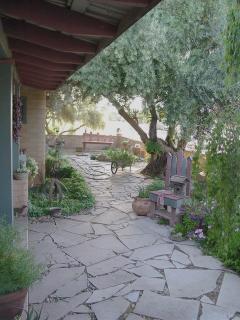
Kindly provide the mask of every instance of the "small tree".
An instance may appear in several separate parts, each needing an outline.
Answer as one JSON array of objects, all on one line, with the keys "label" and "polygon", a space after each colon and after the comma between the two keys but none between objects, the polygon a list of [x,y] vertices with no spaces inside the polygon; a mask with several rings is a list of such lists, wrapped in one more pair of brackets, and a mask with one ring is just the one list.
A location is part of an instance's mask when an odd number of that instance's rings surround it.
[{"label": "small tree", "polygon": [[[115,106],[119,113],[136,131],[147,147],[151,146],[151,161],[144,173],[155,174],[164,171],[165,156],[166,152],[172,152],[180,148],[184,148],[193,135],[201,135],[213,124],[213,116],[222,106],[224,83],[224,72],[221,67],[224,55],[222,38],[220,36],[224,29],[226,0],[205,0],[201,1],[187,0],[168,0],[159,5],[81,70],[72,76],[72,80],[75,85],[80,86],[88,93],[97,97],[104,96]],[[149,124],[149,129],[146,133],[139,123],[138,114],[131,109],[130,102],[136,96],[142,97],[142,112]],[[157,136],[157,121],[165,123],[168,128],[166,140]]]},{"label": "small tree", "polygon": [[[96,102],[92,97],[88,96],[84,96],[82,92],[80,87],[72,86],[67,83],[60,88],[54,92],[49,93],[47,101],[46,126],[45,124],[46,131],[49,135],[56,132],[55,128],[57,128],[64,124],[69,124],[72,126],[68,129],[58,133],[60,135],[68,133],[74,133],[79,129],[83,127],[88,127],[92,129],[100,129],[104,128],[104,122],[102,113],[96,110]],[[74,126],[76,122],[80,122],[79,126]]]}]

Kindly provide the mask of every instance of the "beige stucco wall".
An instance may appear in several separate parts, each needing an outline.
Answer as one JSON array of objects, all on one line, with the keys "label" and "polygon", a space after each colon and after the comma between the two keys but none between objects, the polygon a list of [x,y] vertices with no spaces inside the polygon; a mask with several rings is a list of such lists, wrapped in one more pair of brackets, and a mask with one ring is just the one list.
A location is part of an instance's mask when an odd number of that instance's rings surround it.
[{"label": "beige stucco wall", "polygon": [[20,144],[22,149],[26,149],[26,153],[30,156],[36,160],[39,166],[39,171],[40,175],[36,179],[35,183],[41,183],[45,176],[45,124],[46,102],[46,93],[45,91],[23,86],[21,91],[21,95],[26,97],[27,112],[26,115],[26,124],[23,125],[21,132],[21,137]]}]

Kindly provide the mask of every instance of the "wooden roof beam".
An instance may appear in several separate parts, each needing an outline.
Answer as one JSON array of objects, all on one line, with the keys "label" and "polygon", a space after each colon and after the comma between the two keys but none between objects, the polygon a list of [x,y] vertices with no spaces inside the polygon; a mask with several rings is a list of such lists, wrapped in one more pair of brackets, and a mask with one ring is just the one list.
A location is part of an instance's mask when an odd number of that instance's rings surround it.
[{"label": "wooden roof beam", "polygon": [[68,9],[40,0],[20,0],[0,0],[0,12],[8,16],[28,21],[34,24],[66,33],[70,35],[79,36],[88,36],[112,38],[116,37],[117,27],[108,23]]},{"label": "wooden roof beam", "polygon": [[100,3],[114,5],[135,7],[143,7],[143,8],[148,6],[149,4],[149,0],[95,0],[95,2]]},{"label": "wooden roof beam", "polygon": [[13,53],[13,57],[16,62],[19,63],[23,63],[34,66],[43,68],[44,69],[55,71],[74,71],[77,67],[77,65],[69,64],[62,64],[50,62],[47,61],[42,59],[33,57],[26,54],[18,53]]},{"label": "wooden roof beam", "polygon": [[25,41],[20,40],[9,37],[8,40],[9,45],[12,51],[19,53],[26,54],[34,57],[39,58],[52,62],[59,63],[72,64],[76,64],[81,65],[84,61],[82,56],[75,54],[62,52],[50,49],[34,44],[29,43]]},{"label": "wooden roof beam", "polygon": [[25,41],[51,49],[63,52],[67,52],[81,54],[96,54],[96,45],[89,42],[80,40],[66,35],[64,35],[59,32],[49,30],[39,27],[35,26],[31,24],[16,20],[12,19],[3,19],[3,27],[5,32],[9,37]]}]

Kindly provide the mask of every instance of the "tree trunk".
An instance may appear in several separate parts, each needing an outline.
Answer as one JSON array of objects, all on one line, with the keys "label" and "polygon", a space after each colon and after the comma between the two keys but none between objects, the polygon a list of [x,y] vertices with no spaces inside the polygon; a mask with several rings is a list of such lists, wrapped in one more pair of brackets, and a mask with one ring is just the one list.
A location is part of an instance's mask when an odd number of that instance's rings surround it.
[{"label": "tree trunk", "polygon": [[148,136],[144,131],[139,125],[137,121],[128,114],[124,109],[124,108],[116,99],[107,97],[110,102],[115,106],[118,111],[118,112],[131,126],[139,135],[141,139],[141,141],[145,144],[148,140]]}]

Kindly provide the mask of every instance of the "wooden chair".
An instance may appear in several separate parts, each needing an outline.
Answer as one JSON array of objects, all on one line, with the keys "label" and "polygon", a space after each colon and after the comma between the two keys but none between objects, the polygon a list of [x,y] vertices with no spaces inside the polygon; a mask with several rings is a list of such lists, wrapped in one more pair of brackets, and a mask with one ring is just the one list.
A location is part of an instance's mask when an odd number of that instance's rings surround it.
[{"label": "wooden chair", "polygon": [[179,222],[180,222],[182,214],[181,212],[181,208],[184,204],[186,199],[189,198],[191,191],[191,182],[192,164],[192,160],[190,157],[186,159],[184,156],[183,151],[179,151],[178,153],[174,154],[168,154],[167,161],[166,171],[165,176],[165,190],[154,191],[150,193],[150,200],[155,203],[155,208],[154,212],[151,212],[151,216],[159,216],[169,220],[170,225],[174,225]]}]

